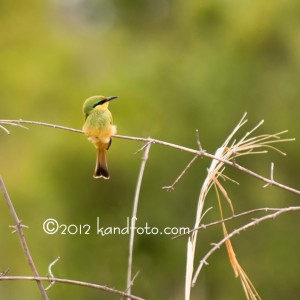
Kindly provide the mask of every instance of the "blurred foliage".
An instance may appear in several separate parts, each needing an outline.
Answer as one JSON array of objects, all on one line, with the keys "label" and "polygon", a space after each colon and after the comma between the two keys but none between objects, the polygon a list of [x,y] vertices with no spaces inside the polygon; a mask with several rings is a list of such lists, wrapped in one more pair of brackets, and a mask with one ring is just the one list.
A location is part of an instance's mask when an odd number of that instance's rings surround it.
[{"label": "blurred foliage", "polygon": [[[212,153],[223,141],[246,110],[250,127],[265,119],[265,123],[258,133],[271,133],[289,129],[289,135],[299,140],[300,2],[295,0],[253,1],[106,0],[54,0],[43,1],[29,0],[24,2],[4,1],[0,2],[0,73],[1,119],[28,119],[81,128],[83,121],[81,107],[85,98],[96,94],[117,95],[121,98],[109,105],[120,134],[156,138],[196,148],[195,132],[198,127],[203,148]],[[134,192],[140,161],[140,154],[134,154],[141,144],[115,138],[108,156],[111,177],[109,181],[93,180],[95,152],[83,135],[30,125],[29,131],[11,127],[11,136],[1,132],[0,170],[20,218],[30,229],[24,232],[41,276],[47,274],[49,264],[59,255],[62,259],[52,268],[55,276],[101,283],[125,291],[128,248],[128,236],[70,235],[46,235],[42,229],[43,222],[51,217],[65,224],[90,224],[95,229],[97,215],[103,226],[126,226],[126,219],[131,213]],[[298,262],[300,243],[298,233],[299,217],[292,213],[244,233],[232,241],[241,263],[264,299],[296,299],[299,292],[298,278],[300,266]],[[160,188],[171,183],[192,157],[187,154],[153,144],[147,165],[140,197],[137,226],[144,226],[147,221],[150,226],[193,226],[197,198],[209,161],[198,159],[172,193],[168,193]],[[133,292],[148,299],[183,299],[186,239],[171,240],[170,236],[142,236],[135,238],[133,273],[141,271],[134,284]],[[296,205],[300,198],[274,188],[262,189],[262,183],[246,175],[227,169],[230,176],[240,181],[240,186],[226,185],[237,212],[258,207],[275,207]],[[192,299],[243,299],[243,292],[230,267],[223,248],[213,256],[193,292]],[[253,158],[245,158],[240,162],[265,176],[269,176],[270,161],[275,161],[275,178],[281,182],[299,188],[299,143],[281,144],[288,157],[282,157],[275,153]],[[0,200],[1,226],[0,271],[10,267],[10,275],[30,274],[16,236],[11,234],[8,226],[12,221],[4,202]],[[38,299],[38,291],[32,282],[0,282],[0,294],[2,299]],[[99,299],[99,291],[57,284],[48,291],[50,299]],[[214,227],[202,233],[197,260],[210,248],[209,244],[221,238],[221,228]],[[206,222],[218,219],[215,196],[211,194],[211,205],[216,208],[207,216]],[[228,229],[237,228],[237,222],[228,224]],[[106,299],[117,299],[111,295],[102,295]]]}]

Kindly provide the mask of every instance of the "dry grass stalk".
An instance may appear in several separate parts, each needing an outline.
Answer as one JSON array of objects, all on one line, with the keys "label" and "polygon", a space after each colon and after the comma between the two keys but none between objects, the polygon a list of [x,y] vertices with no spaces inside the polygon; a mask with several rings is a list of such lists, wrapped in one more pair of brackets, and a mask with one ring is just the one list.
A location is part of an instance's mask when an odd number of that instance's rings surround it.
[{"label": "dry grass stalk", "polygon": [[[287,131],[285,131],[274,134],[267,134],[250,137],[263,123],[263,120],[251,130],[244,135],[240,140],[231,142],[234,136],[245,123],[247,122],[245,114],[229,136],[215,154],[216,159],[213,159],[202,186],[199,195],[195,221],[194,225],[194,229],[188,239],[187,246],[187,258],[185,284],[185,300],[189,300],[190,298],[191,289],[195,284],[201,269],[199,266],[194,274],[194,261],[198,231],[201,226],[201,222],[203,218],[203,211],[206,197],[213,184],[218,192],[220,190],[224,196],[233,212],[233,207],[232,202],[228,196],[226,190],[219,182],[218,177],[227,178],[223,173],[225,169],[225,161],[230,161],[234,164],[237,157],[245,155],[266,153],[268,149],[272,149],[283,155],[286,155],[272,144],[274,143],[290,141],[295,139],[281,139],[281,135]],[[240,277],[247,299],[256,300],[260,299],[260,298],[253,285],[239,264],[237,260],[230,241],[228,238],[226,241],[226,245],[230,261],[236,275]],[[222,223],[224,237],[226,237],[228,234],[224,223]],[[201,261],[200,266],[208,264],[206,261]],[[217,197],[219,201],[219,195],[217,192]],[[222,213],[221,216],[223,220]]]}]

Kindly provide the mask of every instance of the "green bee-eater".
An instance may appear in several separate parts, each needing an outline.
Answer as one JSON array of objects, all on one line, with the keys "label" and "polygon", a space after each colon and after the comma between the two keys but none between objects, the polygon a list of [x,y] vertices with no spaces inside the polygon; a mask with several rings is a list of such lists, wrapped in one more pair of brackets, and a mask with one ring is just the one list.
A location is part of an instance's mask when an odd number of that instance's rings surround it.
[{"label": "green bee-eater", "polygon": [[111,113],[108,109],[109,102],[118,96],[112,96],[108,97],[102,96],[93,96],[87,99],[86,99],[83,105],[83,112],[85,116],[85,123],[83,126],[83,131],[88,138],[90,142],[94,144],[97,150],[97,157],[95,170],[93,176],[95,178],[102,178],[109,179],[109,174],[107,166],[106,153],[110,146],[111,142],[111,136],[116,134],[116,127],[113,123],[113,121]]}]

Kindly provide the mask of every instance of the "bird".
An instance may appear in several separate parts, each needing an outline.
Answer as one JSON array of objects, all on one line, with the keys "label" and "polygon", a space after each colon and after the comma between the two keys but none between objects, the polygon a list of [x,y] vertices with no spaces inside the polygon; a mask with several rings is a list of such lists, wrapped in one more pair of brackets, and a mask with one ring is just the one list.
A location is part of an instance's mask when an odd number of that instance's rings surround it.
[{"label": "bird", "polygon": [[89,141],[93,143],[97,150],[96,166],[93,175],[94,178],[100,178],[109,179],[110,176],[108,170],[107,164],[106,153],[109,148],[111,144],[111,137],[116,134],[117,130],[115,125],[113,125],[113,120],[111,112],[108,109],[109,101],[118,98],[117,96],[111,96],[107,97],[103,96],[93,96],[88,98],[84,101],[83,108],[83,113],[85,117],[85,122],[82,129],[84,134],[86,135]]}]

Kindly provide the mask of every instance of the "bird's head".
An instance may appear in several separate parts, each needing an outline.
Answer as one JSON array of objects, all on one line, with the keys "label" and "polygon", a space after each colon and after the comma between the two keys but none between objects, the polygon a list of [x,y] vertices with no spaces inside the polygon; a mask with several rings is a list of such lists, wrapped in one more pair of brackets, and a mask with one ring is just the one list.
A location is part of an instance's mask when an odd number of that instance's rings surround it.
[{"label": "bird's head", "polygon": [[90,115],[93,110],[98,109],[102,109],[104,110],[108,108],[109,101],[110,101],[114,99],[119,97],[115,96],[111,96],[107,97],[103,96],[92,96],[85,100],[84,104],[83,105],[83,113],[84,113],[86,117]]}]

